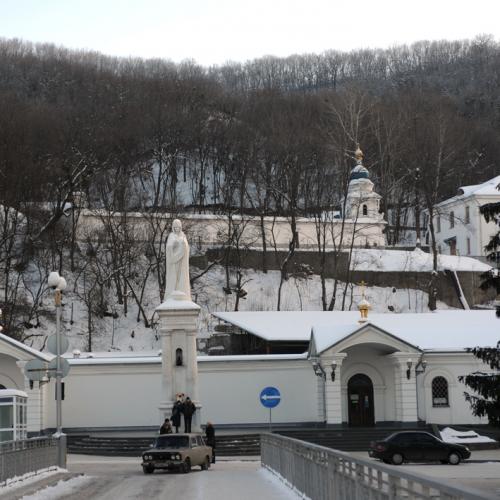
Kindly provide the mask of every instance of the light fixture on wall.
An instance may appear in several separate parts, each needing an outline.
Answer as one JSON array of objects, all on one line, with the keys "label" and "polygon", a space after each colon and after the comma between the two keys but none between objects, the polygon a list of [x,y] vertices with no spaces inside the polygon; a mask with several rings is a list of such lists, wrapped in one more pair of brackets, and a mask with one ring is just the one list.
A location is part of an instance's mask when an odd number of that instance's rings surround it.
[{"label": "light fixture on wall", "polygon": [[326,374],[323,368],[320,363],[319,357],[315,356],[310,356],[310,360],[312,364],[315,375],[319,377],[326,378]]},{"label": "light fixture on wall", "polygon": [[333,383],[335,380],[335,372],[337,367],[337,363],[336,361],[332,361],[331,368],[331,379]]},{"label": "light fixture on wall", "polygon": [[408,359],[407,362],[407,369],[406,373],[408,381],[411,377],[411,370],[413,363],[411,359]]},{"label": "light fixture on wall", "polygon": [[425,372],[427,364],[427,361],[423,360],[420,360],[415,367],[415,371],[416,375],[418,375]]}]

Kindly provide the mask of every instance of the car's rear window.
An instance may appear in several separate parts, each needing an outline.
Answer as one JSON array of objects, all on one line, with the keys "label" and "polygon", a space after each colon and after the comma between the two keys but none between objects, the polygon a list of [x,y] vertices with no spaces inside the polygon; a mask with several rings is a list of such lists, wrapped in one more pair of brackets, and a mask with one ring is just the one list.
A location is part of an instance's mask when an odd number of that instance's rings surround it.
[{"label": "car's rear window", "polygon": [[155,446],[157,448],[189,448],[189,436],[183,436],[169,435],[167,436],[161,436],[157,438]]}]

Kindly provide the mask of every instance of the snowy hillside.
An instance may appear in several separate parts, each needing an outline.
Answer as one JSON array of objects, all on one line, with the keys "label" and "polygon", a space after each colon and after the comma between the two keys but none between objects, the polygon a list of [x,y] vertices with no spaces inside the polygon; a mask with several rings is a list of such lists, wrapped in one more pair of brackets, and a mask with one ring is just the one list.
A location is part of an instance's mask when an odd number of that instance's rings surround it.
[{"label": "snowy hillside", "polygon": [[[115,305],[116,318],[106,317],[95,320],[92,338],[92,351],[157,351],[162,347],[155,327],[147,329],[142,321],[137,321],[137,306],[130,302],[127,317],[123,313],[123,306]],[[200,320],[200,338],[206,338],[213,330],[213,326],[219,321],[211,316],[211,312],[234,310],[234,294],[226,295],[223,290],[225,283],[225,269],[221,266],[216,266],[196,282],[193,288],[193,298],[202,308]],[[418,290],[371,287],[366,289],[366,297],[372,305],[373,311],[391,314],[407,312],[423,312],[427,310],[427,293]],[[255,311],[275,310],[277,302],[277,291],[280,279],[279,272],[273,271],[266,274],[253,270],[245,270],[243,279],[248,282],[244,287],[247,294],[245,299],[240,299],[240,310]],[[284,283],[282,294],[282,310],[321,310],[321,289],[319,276],[313,275],[306,279],[290,279]],[[88,341],[87,318],[84,305],[71,291],[71,276],[67,276],[69,292],[65,293],[63,312],[63,325],[70,342],[70,349],[88,350]],[[34,331],[37,336],[30,339],[27,344],[37,348],[44,348],[47,335],[54,333],[54,324],[44,321],[42,326]],[[150,282],[144,301],[144,306],[148,316],[152,317],[155,309],[159,304],[156,283]],[[345,299],[345,310],[354,310],[361,297],[360,286],[349,286]],[[341,308],[344,290],[343,284],[337,291],[337,309]],[[333,285],[333,280],[327,280],[327,289],[330,295]],[[443,309],[449,308],[443,303],[438,303],[438,308]],[[51,310],[51,305],[47,302],[47,309]]]}]

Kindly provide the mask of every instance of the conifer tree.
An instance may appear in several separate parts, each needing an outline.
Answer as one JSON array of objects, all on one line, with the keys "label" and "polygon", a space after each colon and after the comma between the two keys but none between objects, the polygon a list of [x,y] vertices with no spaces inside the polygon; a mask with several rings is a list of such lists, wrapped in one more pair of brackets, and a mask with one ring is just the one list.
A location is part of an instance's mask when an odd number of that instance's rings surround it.
[{"label": "conifer tree", "polygon": [[[473,390],[475,394],[464,393],[466,400],[470,403],[474,416],[487,416],[490,424],[500,428],[500,340],[496,347],[479,347],[468,349],[471,353],[490,367],[494,373],[477,372],[458,378],[468,387]],[[486,204],[480,207],[480,211],[487,222],[494,221],[499,229],[491,238],[486,247],[487,259],[495,263],[495,267],[483,275],[483,281],[480,286],[484,290],[491,289],[496,290],[497,296],[500,295],[500,202]],[[500,321],[500,303],[497,299],[495,304],[497,317]]]}]

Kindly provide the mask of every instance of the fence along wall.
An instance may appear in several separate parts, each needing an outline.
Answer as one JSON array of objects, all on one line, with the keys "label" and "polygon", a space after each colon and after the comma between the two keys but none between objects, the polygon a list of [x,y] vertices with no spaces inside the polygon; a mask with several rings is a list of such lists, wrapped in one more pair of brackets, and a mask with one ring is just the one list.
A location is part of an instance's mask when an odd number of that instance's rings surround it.
[{"label": "fence along wall", "polygon": [[353,458],[349,454],[290,438],[273,434],[262,434],[261,439],[261,461],[263,466],[279,476],[290,486],[312,500],[359,500],[369,498],[373,500],[399,499],[403,498],[414,499],[482,500],[496,498],[478,491],[463,487],[457,488],[441,480],[435,480],[412,473],[397,471],[390,467],[367,460]]},{"label": "fence along wall", "polygon": [[58,464],[58,441],[50,437],[45,438],[36,438],[0,443],[0,487],[4,485],[8,479],[30,473],[57,466]]}]

